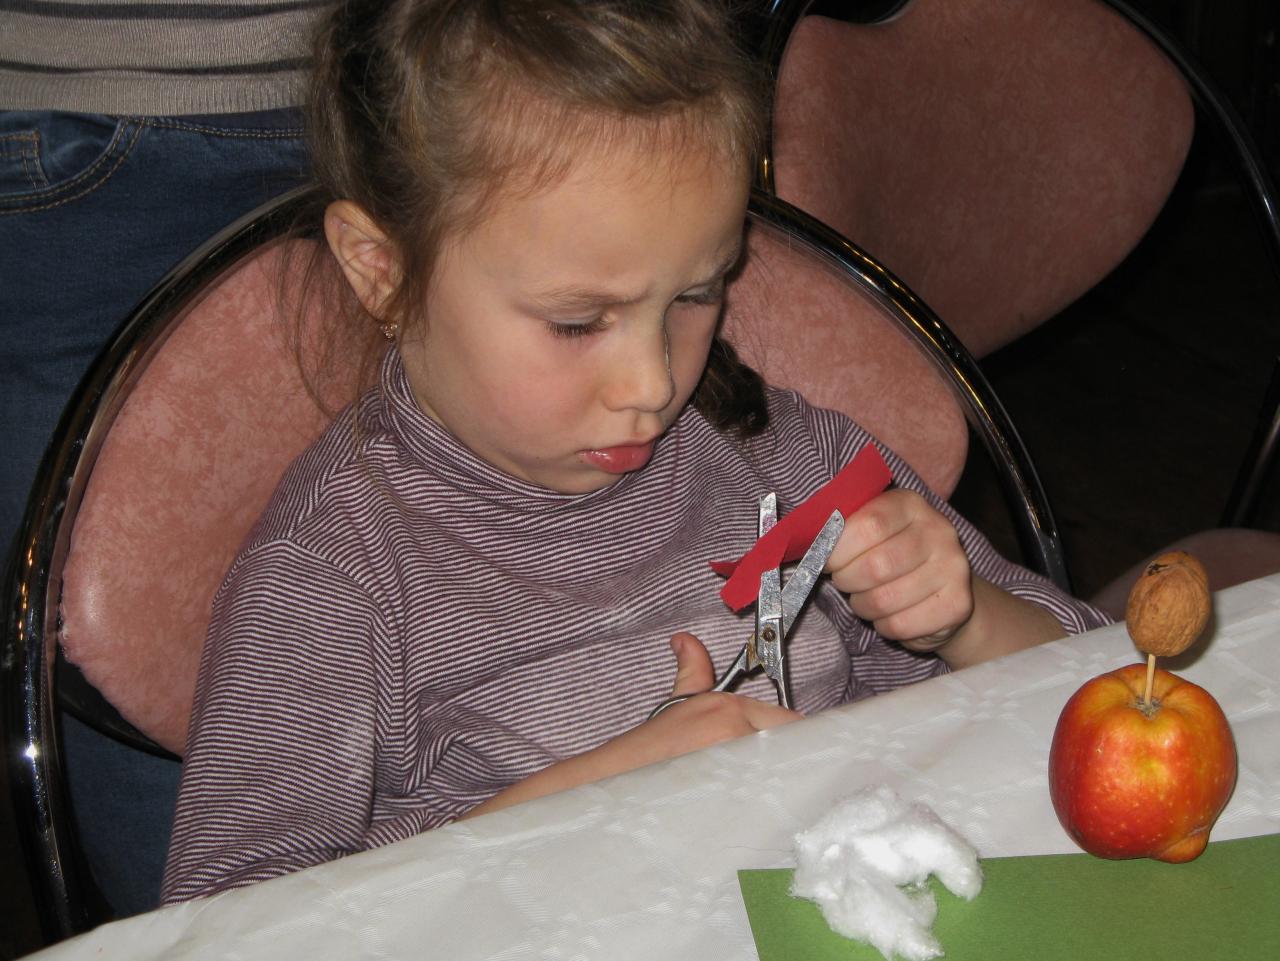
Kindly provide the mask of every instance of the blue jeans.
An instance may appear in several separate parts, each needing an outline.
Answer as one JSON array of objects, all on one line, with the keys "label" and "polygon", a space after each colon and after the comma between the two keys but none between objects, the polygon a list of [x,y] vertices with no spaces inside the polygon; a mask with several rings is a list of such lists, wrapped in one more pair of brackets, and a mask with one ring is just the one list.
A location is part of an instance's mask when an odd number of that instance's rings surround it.
[{"label": "blue jeans", "polygon": [[[186,255],[228,223],[307,178],[307,160],[297,111],[208,117],[128,118],[45,112],[0,112],[0,511],[0,547],[7,557],[39,462],[70,396],[99,351],[149,289]],[[126,748],[72,722],[65,729],[68,778],[81,835],[93,869],[119,913],[132,913],[156,905],[180,766]]]}]

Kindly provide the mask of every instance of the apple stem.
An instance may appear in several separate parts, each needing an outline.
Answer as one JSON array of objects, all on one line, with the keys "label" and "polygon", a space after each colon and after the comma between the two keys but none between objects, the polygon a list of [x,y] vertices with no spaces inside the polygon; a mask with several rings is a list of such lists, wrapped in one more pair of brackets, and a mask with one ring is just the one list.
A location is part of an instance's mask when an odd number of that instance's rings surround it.
[{"label": "apple stem", "polygon": [[1150,706],[1152,701],[1156,664],[1156,654],[1148,654],[1145,687],[1143,702],[1145,706]]}]

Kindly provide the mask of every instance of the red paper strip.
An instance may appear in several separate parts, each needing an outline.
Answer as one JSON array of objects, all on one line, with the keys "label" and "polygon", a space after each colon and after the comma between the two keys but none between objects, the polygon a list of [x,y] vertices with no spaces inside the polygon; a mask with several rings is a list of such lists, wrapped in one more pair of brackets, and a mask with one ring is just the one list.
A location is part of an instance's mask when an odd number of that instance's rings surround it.
[{"label": "red paper strip", "polygon": [[801,558],[833,512],[838,510],[847,518],[886,488],[892,479],[889,468],[876,448],[869,444],[826,484],[785,516],[738,561],[713,561],[709,563],[715,572],[729,578],[719,594],[731,610],[740,610],[758,599],[760,574],[783,563]]}]

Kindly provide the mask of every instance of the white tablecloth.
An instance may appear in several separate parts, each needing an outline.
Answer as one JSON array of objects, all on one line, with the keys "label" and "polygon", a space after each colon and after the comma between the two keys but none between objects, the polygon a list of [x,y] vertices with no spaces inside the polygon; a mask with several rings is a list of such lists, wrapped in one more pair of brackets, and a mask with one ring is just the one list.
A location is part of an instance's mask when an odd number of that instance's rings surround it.
[{"label": "white tablecloth", "polygon": [[[1121,625],[1054,643],[753,736],[270,882],[108,925],[38,955],[43,959],[259,958],[269,961],[333,959],[686,959],[700,961],[757,957],[735,875],[739,868],[790,866],[792,837],[854,788],[873,783],[890,783],[905,796],[924,801],[987,856],[1076,851],[1057,822],[1048,796],[1046,766],[1051,735],[1062,704],[1085,679],[1138,659]],[[1209,689],[1232,722],[1240,759],[1238,787],[1212,835],[1215,840],[1280,831],[1280,575],[1232,588],[1216,597],[1215,625],[1207,641],[1168,667]]]}]

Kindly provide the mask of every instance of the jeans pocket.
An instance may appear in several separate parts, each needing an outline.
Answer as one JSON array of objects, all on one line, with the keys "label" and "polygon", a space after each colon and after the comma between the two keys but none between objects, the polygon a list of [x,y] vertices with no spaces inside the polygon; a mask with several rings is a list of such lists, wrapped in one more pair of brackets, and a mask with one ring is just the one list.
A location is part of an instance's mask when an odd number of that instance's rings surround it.
[{"label": "jeans pocket", "polygon": [[109,178],[136,142],[140,126],[135,122],[106,116],[40,111],[0,112],[0,213],[13,213],[41,209],[69,202],[94,190]]},{"label": "jeans pocket", "polygon": [[47,186],[48,182],[39,157],[40,134],[36,128],[29,128],[0,133],[0,194],[9,194],[39,189]]}]

